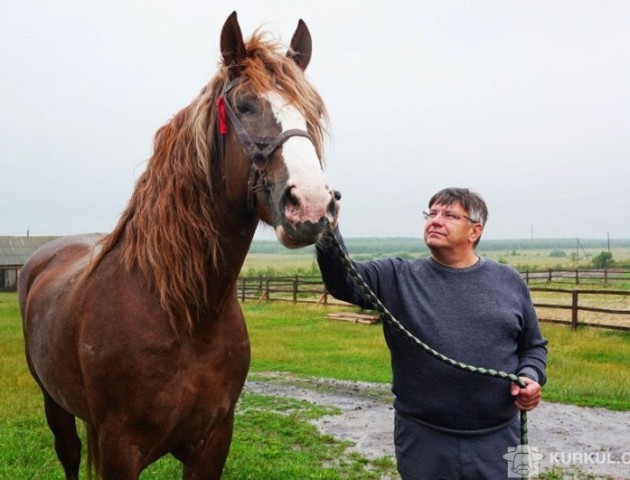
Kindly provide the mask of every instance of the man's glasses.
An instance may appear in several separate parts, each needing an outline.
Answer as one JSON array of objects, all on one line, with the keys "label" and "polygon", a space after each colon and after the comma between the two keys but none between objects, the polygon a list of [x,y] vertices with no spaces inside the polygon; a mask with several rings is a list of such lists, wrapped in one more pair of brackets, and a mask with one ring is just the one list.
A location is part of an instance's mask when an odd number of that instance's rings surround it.
[{"label": "man's glasses", "polygon": [[443,217],[444,221],[451,223],[455,223],[461,219],[464,218],[473,223],[481,223],[464,214],[459,214],[449,210],[444,210],[430,209],[430,210],[422,212],[425,220],[432,220],[436,218],[440,215]]}]

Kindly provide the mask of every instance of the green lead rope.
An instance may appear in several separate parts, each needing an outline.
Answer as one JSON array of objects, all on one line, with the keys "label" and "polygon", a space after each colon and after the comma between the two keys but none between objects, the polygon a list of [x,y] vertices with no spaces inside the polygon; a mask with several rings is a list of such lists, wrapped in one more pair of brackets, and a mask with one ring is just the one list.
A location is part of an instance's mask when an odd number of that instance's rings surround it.
[{"label": "green lead rope", "polygon": [[[456,368],[476,374],[508,380],[517,384],[523,389],[526,384],[516,375],[499,370],[489,369],[468,365],[450,358],[437,351],[426,344],[416,337],[403,326],[386,308],[365,282],[357,271],[347,255],[334,231],[330,231],[329,235],[343,263],[356,285],[368,299],[372,305],[379,313],[382,319],[387,321],[404,336],[414,344],[427,353],[446,364]],[[520,411],[521,435],[521,445],[526,446],[528,443],[527,420],[527,415],[525,411]]]}]

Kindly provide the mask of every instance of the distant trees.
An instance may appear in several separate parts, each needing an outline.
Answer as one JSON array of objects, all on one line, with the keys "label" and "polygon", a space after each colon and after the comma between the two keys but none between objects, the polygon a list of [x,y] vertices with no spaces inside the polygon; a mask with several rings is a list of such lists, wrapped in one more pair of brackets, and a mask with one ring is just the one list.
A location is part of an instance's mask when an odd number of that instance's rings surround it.
[{"label": "distant trees", "polygon": [[603,251],[592,259],[592,265],[596,268],[603,268],[603,269],[612,267],[614,264],[613,256],[611,252]]}]

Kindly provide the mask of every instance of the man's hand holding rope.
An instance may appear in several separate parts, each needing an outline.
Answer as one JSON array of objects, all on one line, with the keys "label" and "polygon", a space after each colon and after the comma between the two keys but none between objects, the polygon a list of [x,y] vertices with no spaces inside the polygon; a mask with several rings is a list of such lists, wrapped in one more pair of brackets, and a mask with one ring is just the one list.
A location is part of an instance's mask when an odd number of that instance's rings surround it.
[{"label": "man's hand holding rope", "polygon": [[512,383],[511,388],[511,394],[516,397],[515,402],[516,406],[522,411],[529,411],[535,408],[539,404],[541,397],[541,386],[535,381],[527,377],[521,376],[520,379],[526,386],[522,387],[515,383]]}]

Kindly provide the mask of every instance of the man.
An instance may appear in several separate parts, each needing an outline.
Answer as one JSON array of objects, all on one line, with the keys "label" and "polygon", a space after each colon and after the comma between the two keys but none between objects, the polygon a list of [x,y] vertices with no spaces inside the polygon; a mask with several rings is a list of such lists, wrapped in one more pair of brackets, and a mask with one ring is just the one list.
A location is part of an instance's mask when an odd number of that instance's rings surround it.
[{"label": "man", "polygon": [[[528,411],[538,406],[545,377],[547,341],[542,337],[527,286],[515,269],[477,255],[475,250],[487,219],[487,206],[479,195],[466,189],[448,187],[432,197],[425,213],[424,239],[431,253],[430,257],[411,261],[397,258],[387,258],[366,262],[354,262],[356,269],[384,305],[406,329],[434,349],[455,360],[475,366],[500,370],[517,374],[527,386],[522,388],[503,379],[483,376],[460,370],[443,363],[421,350],[386,322],[382,326],[391,355],[395,416],[395,446],[398,470],[403,480],[459,479],[486,480],[508,477],[507,464],[503,456],[520,442],[520,426],[518,410]],[[324,239],[317,247],[317,258],[327,289],[333,296],[365,308],[372,307],[347,273],[330,239]]]}]

